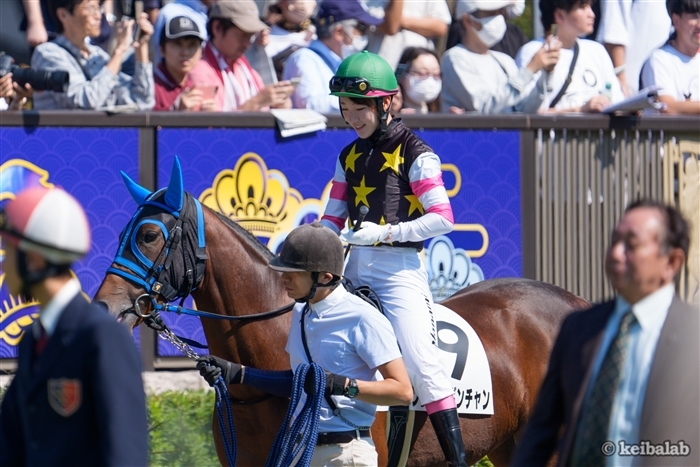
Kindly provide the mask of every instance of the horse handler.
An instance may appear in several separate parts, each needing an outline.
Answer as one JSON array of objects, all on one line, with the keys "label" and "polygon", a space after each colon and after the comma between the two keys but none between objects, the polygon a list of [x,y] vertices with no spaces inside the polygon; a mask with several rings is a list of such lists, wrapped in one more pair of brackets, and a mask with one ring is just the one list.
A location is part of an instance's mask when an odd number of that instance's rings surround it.
[{"label": "horse handler", "polygon": [[0,466],[146,466],[148,453],[147,419],[140,360],[135,346],[126,329],[103,309],[89,303],[80,292],[80,284],[71,276],[70,265],[88,252],[90,244],[90,231],[86,215],[78,202],[62,189],[37,187],[22,191],[0,211],[0,232],[5,250],[3,265],[10,293],[16,296],[32,297],[40,303],[39,317],[20,342],[17,372],[3,399],[0,409]]},{"label": "horse handler", "polygon": [[[351,55],[343,61],[329,84],[330,94],[339,98],[341,113],[346,121],[356,131],[358,138],[343,149],[338,157],[329,200],[321,222],[341,235],[342,239],[353,246],[345,272],[354,285],[369,285],[379,297],[397,336],[411,381],[416,393],[430,418],[448,466],[467,467],[467,462],[451,380],[440,364],[436,325],[432,310],[433,302],[425,269],[419,257],[424,241],[452,231],[454,222],[452,208],[443,182],[440,158],[399,119],[392,119],[390,112],[392,99],[399,89],[394,72],[388,63],[380,56],[365,51]],[[365,219],[358,231],[343,229],[347,219],[359,219],[362,206],[369,208]]]},{"label": "horse handler", "polygon": [[[281,278],[289,297],[298,302],[292,312],[291,327],[286,347],[292,368],[313,361],[326,371],[325,397],[321,404],[318,441],[311,462],[313,466],[348,465],[376,466],[378,462],[376,449],[369,431],[375,417],[376,405],[408,405],[414,395],[391,324],[378,310],[340,286],[344,263],[342,243],[335,233],[316,222],[295,228],[286,239],[280,255],[270,260],[270,268],[282,272]],[[292,394],[293,370],[277,371],[255,369],[213,356],[199,358],[196,368],[212,387],[220,375],[227,384],[242,383],[277,396],[288,397]],[[385,379],[377,382],[377,369]],[[301,407],[307,396],[302,395]],[[335,414],[331,404],[336,406]]]}]

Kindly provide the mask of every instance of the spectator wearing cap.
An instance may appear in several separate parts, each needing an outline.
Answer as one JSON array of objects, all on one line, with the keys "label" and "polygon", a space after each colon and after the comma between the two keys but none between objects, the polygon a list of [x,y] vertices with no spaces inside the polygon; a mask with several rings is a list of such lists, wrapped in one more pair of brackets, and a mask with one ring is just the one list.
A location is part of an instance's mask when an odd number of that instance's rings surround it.
[{"label": "spectator wearing cap", "polygon": [[253,0],[235,0],[215,3],[209,10],[207,32],[209,38],[204,48],[203,57],[190,74],[193,81],[199,84],[217,86],[214,111],[258,111],[273,108],[291,108],[290,97],[294,89],[290,82],[285,81],[265,86],[259,74],[250,64],[244,55],[251,44],[251,40],[255,34],[267,29],[267,25],[260,20],[257,7]]},{"label": "spectator wearing cap", "polygon": [[168,21],[162,31],[159,43],[159,48],[163,58],[154,71],[155,91],[156,103],[153,110],[159,111],[180,110],[213,110],[215,104],[214,100],[215,88],[209,85],[210,96],[205,95],[205,90],[197,87],[189,76],[189,72],[194,68],[201,58],[203,37],[196,23],[190,18],[183,16],[177,16]]},{"label": "spectator wearing cap", "polygon": [[[552,91],[548,93],[541,105],[540,112],[558,113],[573,112],[600,112],[612,103],[620,102],[624,97],[620,84],[615,75],[613,64],[604,47],[595,41],[581,38],[593,32],[595,15],[591,7],[591,0],[540,0],[541,21],[546,32],[556,24],[557,30],[556,39],[561,43],[560,58],[552,72]],[[535,53],[542,48],[545,39],[537,39],[523,46],[516,58],[516,63],[519,67],[530,61]]]},{"label": "spectator wearing cap", "polygon": [[555,41],[537,51],[527,66],[519,69],[511,57],[501,52],[490,51],[490,47],[502,40],[506,29],[505,15],[508,6],[513,4],[514,0],[459,0],[456,7],[457,16],[463,24],[465,31],[462,43],[448,50],[443,56],[441,65],[443,78],[442,95],[442,112],[473,111],[486,114],[497,114],[515,112],[536,113],[551,85],[549,71],[541,73],[537,79],[535,75],[540,70],[551,70],[557,62],[559,55],[559,44]]},{"label": "spectator wearing cap", "polygon": [[[519,17],[523,14],[525,7],[525,0],[516,0],[514,3],[506,7],[507,14],[506,31],[502,40],[490,48],[491,50],[505,53],[514,59],[520,48],[528,42],[528,38],[523,31],[513,20]],[[447,50],[462,42],[464,34],[464,28],[460,20],[453,20],[449,30],[446,46]]]},{"label": "spectator wearing cap", "polygon": [[172,18],[179,16],[184,16],[193,20],[196,24],[205,42],[208,39],[206,31],[208,9],[217,1],[215,0],[175,0],[160,8],[154,27],[154,34],[152,38],[151,45],[155,52],[155,56],[154,63],[159,64],[162,58],[159,48],[159,41],[165,24]]},{"label": "spectator wearing cap", "polygon": [[315,20],[318,38],[311,43],[308,48],[299,49],[290,56],[285,64],[283,75],[284,79],[300,78],[300,82],[292,96],[293,108],[308,108],[325,114],[339,113],[339,99],[328,94],[328,84],[344,58],[363,49],[367,42],[366,32],[368,27],[381,24],[382,20],[371,15],[364,9],[358,0],[325,0],[321,4]]},{"label": "spectator wearing cap", "polygon": [[678,0],[667,2],[668,13],[671,18],[675,31],[666,45],[653,52],[643,67],[641,74],[641,86],[645,87],[655,85],[661,88],[658,92],[659,100],[667,106],[661,112],[673,114],[700,114],[700,2],[693,0]]},{"label": "spectator wearing cap", "polygon": [[392,4],[391,0],[370,0],[366,2],[370,12],[376,16],[385,18],[392,13],[389,8],[399,9],[398,16],[398,22],[394,31],[380,28],[370,32],[368,50],[381,56],[394,68],[398,65],[400,57],[405,49],[409,47],[420,47],[434,49],[434,41],[446,35],[452,20],[448,5],[446,0],[426,0],[422,1],[404,0],[401,6]]}]

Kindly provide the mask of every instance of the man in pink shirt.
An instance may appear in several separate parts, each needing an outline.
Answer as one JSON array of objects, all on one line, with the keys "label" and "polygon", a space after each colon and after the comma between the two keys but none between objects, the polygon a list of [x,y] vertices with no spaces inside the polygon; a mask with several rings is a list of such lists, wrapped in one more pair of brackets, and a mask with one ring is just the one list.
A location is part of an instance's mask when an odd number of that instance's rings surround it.
[{"label": "man in pink shirt", "polygon": [[259,19],[257,7],[253,0],[238,0],[234,2],[218,2],[210,8],[207,26],[208,40],[204,49],[203,58],[190,74],[193,81],[199,84],[217,85],[214,110],[219,111],[258,111],[273,108],[291,108],[290,95],[295,91],[289,80],[265,86],[258,72],[254,70],[244,56],[254,35],[269,27]]},{"label": "man in pink shirt", "polygon": [[215,104],[214,98],[218,85],[201,85],[191,79],[189,73],[201,59],[202,53],[203,32],[199,28],[194,20],[185,16],[177,16],[168,20],[162,29],[159,45],[162,58],[154,72],[155,94],[156,103],[153,110],[158,111],[185,110],[198,111],[198,110],[213,111]]}]

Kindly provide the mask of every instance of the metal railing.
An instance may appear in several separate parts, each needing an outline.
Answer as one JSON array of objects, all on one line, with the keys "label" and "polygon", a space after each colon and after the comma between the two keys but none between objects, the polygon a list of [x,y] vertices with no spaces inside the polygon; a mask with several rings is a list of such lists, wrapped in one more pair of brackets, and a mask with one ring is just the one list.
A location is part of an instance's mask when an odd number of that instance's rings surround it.
[{"label": "metal railing", "polygon": [[[700,300],[700,120],[696,117],[612,117],[601,115],[556,117],[519,115],[488,116],[474,115],[405,116],[407,126],[416,129],[518,131],[520,138],[523,276],[555,284],[592,301],[599,301],[612,296],[613,292],[604,274],[603,260],[611,231],[629,202],[640,197],[659,199],[677,206],[691,222],[691,251],[677,285],[677,291],[687,301],[697,304]],[[0,126],[25,126],[29,131],[35,126],[82,127],[139,127],[139,183],[150,190],[156,187],[157,134],[160,127],[274,128],[276,120],[268,113],[240,114],[147,113],[108,115],[96,112],[0,112]],[[191,367],[186,358],[156,358],[154,333],[142,330],[141,339],[144,369]],[[329,117],[328,128],[347,128],[341,117]]]}]

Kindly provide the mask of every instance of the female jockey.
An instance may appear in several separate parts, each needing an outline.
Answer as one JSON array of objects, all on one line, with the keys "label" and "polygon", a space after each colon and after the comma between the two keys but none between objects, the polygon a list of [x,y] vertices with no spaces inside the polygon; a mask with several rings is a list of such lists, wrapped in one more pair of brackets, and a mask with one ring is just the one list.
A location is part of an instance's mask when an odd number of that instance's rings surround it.
[{"label": "female jockey", "polygon": [[[425,240],[451,231],[453,227],[452,209],[442,180],[440,159],[427,144],[420,139],[398,119],[393,119],[389,113],[393,96],[398,92],[397,80],[389,64],[379,56],[365,51],[346,57],[330,82],[331,95],[338,96],[342,116],[357,132],[358,138],[342,150],[337,162],[330,197],[322,223],[341,235],[342,240],[354,245],[344,274],[356,285],[369,285],[379,296],[385,308],[385,312],[395,331],[413,387],[430,418],[449,466],[467,466],[466,459],[451,381],[440,365],[436,326],[432,311],[433,303],[426,272],[418,255]],[[343,229],[347,219],[356,220],[363,205],[370,208],[358,232]]]}]

